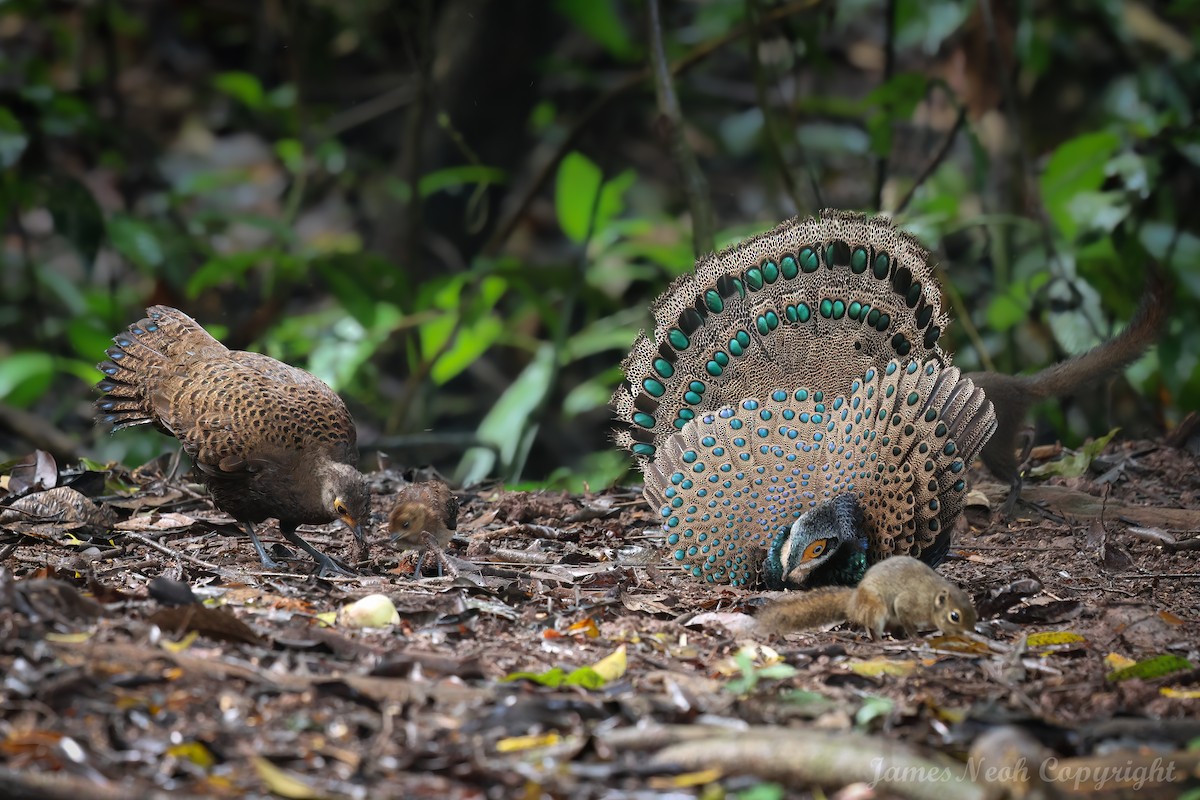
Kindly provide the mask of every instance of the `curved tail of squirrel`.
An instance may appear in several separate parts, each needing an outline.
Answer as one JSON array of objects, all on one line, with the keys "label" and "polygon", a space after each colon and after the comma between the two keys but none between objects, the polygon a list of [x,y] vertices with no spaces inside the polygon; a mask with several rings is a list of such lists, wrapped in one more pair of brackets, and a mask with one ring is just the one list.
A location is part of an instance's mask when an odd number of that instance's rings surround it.
[{"label": "curved tail of squirrel", "polygon": [[758,625],[767,632],[780,633],[814,628],[847,621],[849,605],[856,589],[848,587],[827,587],[798,593],[783,598],[764,607],[757,617]]},{"label": "curved tail of squirrel", "polygon": [[1161,269],[1156,265],[1147,269],[1146,284],[1138,307],[1126,328],[1113,338],[1094,347],[1086,352],[1051,366],[1031,376],[1022,376],[1022,388],[1038,400],[1076,392],[1094,381],[1098,381],[1131,364],[1156,342],[1167,316],[1169,304],[1167,281]]},{"label": "curved tail of squirrel", "polygon": [[1003,506],[1004,513],[1010,512],[1019,496],[1021,484],[1020,463],[1023,458],[1016,455],[1017,440],[1030,406],[1036,401],[1074,393],[1109,376],[1133,362],[1157,341],[1169,311],[1168,282],[1160,266],[1152,265],[1146,271],[1146,284],[1139,306],[1127,327],[1115,337],[1083,353],[1046,368],[1032,375],[1009,375],[992,372],[975,372],[967,375],[993,404],[997,421],[997,430],[981,451],[980,456],[991,473],[1010,484],[1011,490]]}]

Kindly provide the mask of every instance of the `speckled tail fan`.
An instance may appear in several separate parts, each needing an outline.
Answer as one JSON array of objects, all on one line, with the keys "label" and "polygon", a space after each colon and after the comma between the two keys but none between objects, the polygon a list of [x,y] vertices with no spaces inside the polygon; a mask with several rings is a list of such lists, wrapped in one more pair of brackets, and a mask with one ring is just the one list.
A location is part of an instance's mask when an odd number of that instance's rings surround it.
[{"label": "speckled tail fan", "polygon": [[926,250],[885,219],[827,210],[817,219],[793,220],[698,262],[693,273],[681,277],[654,303],[655,332],[639,336],[624,364],[627,381],[612,399],[621,426],[616,440],[639,460],[646,480],[645,496],[662,514],[671,560],[707,581],[779,588],[858,582],[869,563],[894,554],[909,554],[935,565],[944,555],[965,495],[964,470],[996,428],[992,406],[971,382],[961,377],[937,342],[947,323]]}]

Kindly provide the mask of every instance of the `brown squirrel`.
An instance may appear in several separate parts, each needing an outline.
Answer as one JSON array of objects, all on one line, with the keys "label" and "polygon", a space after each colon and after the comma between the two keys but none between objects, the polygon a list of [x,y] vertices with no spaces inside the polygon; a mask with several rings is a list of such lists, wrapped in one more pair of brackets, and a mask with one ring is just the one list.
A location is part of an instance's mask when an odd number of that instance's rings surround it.
[{"label": "brown squirrel", "polygon": [[805,629],[848,620],[870,632],[872,639],[878,639],[887,628],[901,628],[909,639],[922,627],[936,627],[946,633],[960,634],[973,630],[977,619],[976,611],[969,596],[961,589],[948,581],[923,562],[908,556],[894,556],[883,560],[870,567],[857,587],[827,587],[782,598],[765,607],[758,617],[758,626],[765,631],[779,633]]},{"label": "brown squirrel", "polygon": [[1028,441],[1020,456],[1016,455],[1018,437],[1022,432],[1026,415],[1033,403],[1053,397],[1069,395],[1105,378],[1133,362],[1157,341],[1168,312],[1168,286],[1160,267],[1153,265],[1147,269],[1146,284],[1139,306],[1129,324],[1120,334],[1086,352],[1046,368],[1032,375],[1010,375],[992,372],[976,372],[966,374],[993,404],[997,425],[995,432],[982,449],[980,456],[989,471],[996,477],[1009,483],[1010,491],[1000,511],[1006,515],[1010,513],[1019,497],[1022,481],[1020,464],[1028,454],[1032,441]]}]

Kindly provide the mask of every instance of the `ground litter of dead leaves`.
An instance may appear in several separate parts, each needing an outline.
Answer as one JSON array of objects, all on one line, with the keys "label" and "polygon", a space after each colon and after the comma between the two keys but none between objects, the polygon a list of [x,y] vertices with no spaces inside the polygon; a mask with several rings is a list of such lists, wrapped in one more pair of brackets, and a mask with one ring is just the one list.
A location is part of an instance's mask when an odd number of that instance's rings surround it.
[{"label": "ground litter of dead leaves", "polygon": [[[0,512],[18,495],[65,483],[98,500],[108,516],[97,525],[0,521],[0,656],[4,677],[0,724],[0,794],[12,797],[282,796],[287,797],[805,797],[822,786],[843,796],[983,797],[1086,790],[1175,796],[1197,782],[1195,750],[1185,750],[1200,734],[1200,579],[1197,568],[1200,490],[1195,457],[1153,441],[1110,446],[1099,475],[1026,487],[1027,504],[1010,521],[991,520],[981,497],[941,572],[968,589],[981,612],[980,642],[936,637],[876,642],[845,627],[768,639],[749,625],[763,595],[695,582],[661,561],[656,520],[634,489],[579,495],[485,487],[464,491],[457,535],[448,549],[459,575],[413,577],[414,558],[391,550],[378,526],[359,578],[317,579],[305,554],[292,554],[288,571],[263,572],[244,534],[164,458],[132,472],[63,467],[36,453],[10,472]],[[353,628],[337,611],[373,593],[391,599],[399,621],[376,628]],[[330,525],[304,534],[317,548],[346,559],[353,549],[348,530]],[[403,476],[389,469],[372,475],[376,516],[384,519]],[[282,547],[274,524],[260,529],[269,546]],[[992,776],[970,770],[981,762],[1008,767]],[[984,483],[993,504],[1003,491]],[[934,787],[938,769],[954,778]]]}]

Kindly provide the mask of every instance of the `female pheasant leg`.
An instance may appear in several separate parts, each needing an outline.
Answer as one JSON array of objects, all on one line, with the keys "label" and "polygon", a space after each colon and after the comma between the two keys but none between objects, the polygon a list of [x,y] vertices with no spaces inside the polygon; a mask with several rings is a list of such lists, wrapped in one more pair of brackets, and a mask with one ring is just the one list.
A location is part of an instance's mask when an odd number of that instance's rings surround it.
[{"label": "female pheasant leg", "polygon": [[264,568],[270,570],[277,570],[282,566],[276,561],[269,557],[251,522],[243,522],[244,527],[251,539],[256,552]]}]

